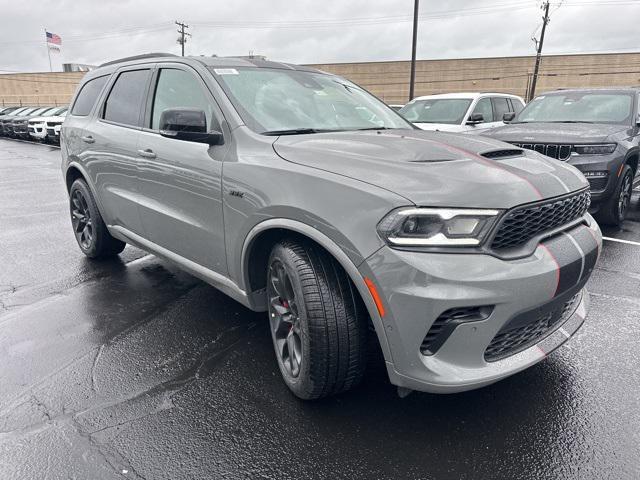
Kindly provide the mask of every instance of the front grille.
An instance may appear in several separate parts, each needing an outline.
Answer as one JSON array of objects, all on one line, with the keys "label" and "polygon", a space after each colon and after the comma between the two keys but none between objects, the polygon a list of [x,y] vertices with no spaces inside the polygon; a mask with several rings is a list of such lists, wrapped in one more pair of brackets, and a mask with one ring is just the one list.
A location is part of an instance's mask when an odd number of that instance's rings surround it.
[{"label": "front grille", "polygon": [[[507,357],[524,350],[538,343],[545,337],[551,333],[572,315],[577,307],[583,293],[580,292],[572,297],[570,300],[562,304],[551,311],[537,317],[533,317],[529,322],[524,325],[517,321],[518,317],[504,325],[493,339],[485,351],[484,357],[487,362],[493,362]],[[518,326],[513,326],[515,322]]]},{"label": "front grille", "polygon": [[522,207],[518,207],[507,213],[501,223],[490,247],[496,251],[502,251],[522,246],[538,235],[569,223],[583,216],[586,212],[590,203],[590,194],[589,189],[576,194],[553,201],[541,202]]},{"label": "front grille", "polygon": [[573,145],[561,144],[526,143],[511,143],[515,146],[531,150],[559,160],[566,161],[571,155]]},{"label": "front grille", "polygon": [[433,323],[422,342],[420,349],[421,353],[425,355],[433,355],[442,345],[453,331],[458,324],[462,323],[486,319],[490,314],[494,306],[470,306],[468,307],[458,307],[447,310],[440,315]]},{"label": "front grille", "polygon": [[590,185],[590,189],[593,191],[601,191],[605,189],[607,185],[608,179],[607,175],[604,177],[592,177],[588,178],[589,183]]},{"label": "front grille", "polygon": [[46,133],[47,131],[47,135],[55,136],[55,130],[52,128],[47,128]]}]

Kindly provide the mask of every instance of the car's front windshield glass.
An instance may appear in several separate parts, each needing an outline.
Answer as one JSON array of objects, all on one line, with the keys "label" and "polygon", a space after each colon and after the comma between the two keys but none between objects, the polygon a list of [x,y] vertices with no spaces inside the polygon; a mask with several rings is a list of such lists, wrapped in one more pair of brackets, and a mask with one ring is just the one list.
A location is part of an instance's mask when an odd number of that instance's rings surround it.
[{"label": "car's front windshield glass", "polygon": [[331,75],[293,70],[245,67],[243,68],[210,68],[246,124],[256,132],[267,134],[272,133],[309,133],[327,131],[340,131],[370,129],[408,129],[413,127],[388,106],[354,84],[348,81]]},{"label": "car's front windshield glass", "polygon": [[633,107],[633,95],[624,93],[594,92],[567,92],[538,96],[527,105],[518,115],[515,119],[515,123],[524,122],[584,123],[625,124],[630,124]]},{"label": "car's front windshield glass", "polygon": [[402,115],[408,120],[415,123],[430,123],[453,124],[461,124],[471,103],[471,99],[425,99],[423,100],[417,100],[404,106],[399,112]]}]

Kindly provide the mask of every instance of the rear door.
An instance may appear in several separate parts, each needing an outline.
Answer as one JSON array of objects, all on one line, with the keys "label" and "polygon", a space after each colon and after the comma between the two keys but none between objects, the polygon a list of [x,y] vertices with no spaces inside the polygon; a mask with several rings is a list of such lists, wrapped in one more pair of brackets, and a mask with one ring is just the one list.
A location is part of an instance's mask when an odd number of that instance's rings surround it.
[{"label": "rear door", "polygon": [[[114,73],[95,119],[86,125],[81,140],[86,146],[83,162],[95,186],[102,205],[105,222],[109,225],[117,225],[137,234],[143,234],[138,208],[137,175],[138,145],[142,121],[143,104],[149,87],[152,65],[122,68]],[[64,124],[66,129],[68,119]]]},{"label": "rear door", "polygon": [[213,271],[222,274],[227,274],[222,208],[221,182],[223,158],[228,148],[228,141],[221,145],[215,146],[163,137],[159,133],[159,117],[165,109],[184,107],[204,110],[208,129],[222,131],[229,140],[229,132],[214,98],[197,72],[187,65],[172,63],[159,66],[155,74],[148,102],[144,128],[139,145],[140,155],[138,159],[139,170],[140,210],[144,228],[147,236],[152,242]]}]

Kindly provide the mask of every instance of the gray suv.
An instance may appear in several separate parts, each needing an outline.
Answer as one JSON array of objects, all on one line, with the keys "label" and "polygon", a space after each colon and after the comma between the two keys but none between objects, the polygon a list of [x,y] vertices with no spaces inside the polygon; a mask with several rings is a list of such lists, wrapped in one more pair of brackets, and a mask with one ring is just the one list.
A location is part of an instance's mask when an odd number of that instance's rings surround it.
[{"label": "gray suv", "polygon": [[590,183],[592,203],[590,211],[600,223],[616,226],[621,225],[629,209],[634,180],[639,174],[638,170],[640,143],[640,88],[607,88],[603,89],[580,89],[562,90],[546,93],[535,98],[516,117],[513,113],[504,115],[508,125],[483,133],[488,136],[511,143],[518,147],[534,150],[556,159],[572,164],[582,171]]},{"label": "gray suv", "polygon": [[601,250],[601,232],[587,211],[590,202],[588,182],[574,167],[521,148],[486,138],[417,130],[386,105],[348,80],[309,68],[267,61],[152,54],[105,64],[84,77],[61,130],[62,168],[70,199],[71,222],[80,249],[90,258],[118,255],[128,242],[174,263],[233,297],[251,310],[266,311],[279,368],[286,385],[300,398],[313,399],[349,390],[361,380],[366,362],[369,331],[375,331],[391,382],[401,391],[456,392],[488,385],[535,364],[571,337],[584,322],[588,301],[584,288]]}]

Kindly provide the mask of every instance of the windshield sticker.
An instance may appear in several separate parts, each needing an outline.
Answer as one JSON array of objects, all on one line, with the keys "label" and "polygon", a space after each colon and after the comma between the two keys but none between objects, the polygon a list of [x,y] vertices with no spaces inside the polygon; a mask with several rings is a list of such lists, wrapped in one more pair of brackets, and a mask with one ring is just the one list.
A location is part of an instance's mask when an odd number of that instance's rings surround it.
[{"label": "windshield sticker", "polygon": [[238,75],[238,71],[236,69],[232,68],[218,68],[214,69],[214,72],[219,75]]}]

